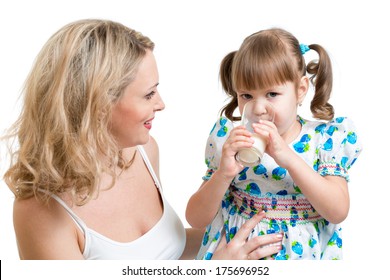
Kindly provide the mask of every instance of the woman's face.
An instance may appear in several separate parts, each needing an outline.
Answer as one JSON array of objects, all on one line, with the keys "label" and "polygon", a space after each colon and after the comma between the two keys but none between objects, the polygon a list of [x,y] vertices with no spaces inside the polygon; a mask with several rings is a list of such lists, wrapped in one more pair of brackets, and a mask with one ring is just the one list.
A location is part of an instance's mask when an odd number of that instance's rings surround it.
[{"label": "woman's face", "polygon": [[159,78],[156,62],[152,51],[148,51],[140,64],[134,81],[126,87],[122,96],[114,106],[112,112],[112,116],[110,129],[121,149],[147,143],[149,139],[149,132],[152,127],[152,122],[155,116],[155,112],[163,110],[165,105],[161,98],[157,89]]}]

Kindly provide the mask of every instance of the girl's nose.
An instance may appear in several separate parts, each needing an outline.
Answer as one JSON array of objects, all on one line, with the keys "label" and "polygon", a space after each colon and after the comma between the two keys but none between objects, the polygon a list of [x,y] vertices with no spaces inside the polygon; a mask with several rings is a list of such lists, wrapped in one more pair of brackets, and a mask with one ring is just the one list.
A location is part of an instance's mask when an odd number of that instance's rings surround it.
[{"label": "girl's nose", "polygon": [[267,111],[266,106],[267,108],[266,102],[268,101],[264,101],[256,99],[257,100],[250,101],[253,102],[253,111],[256,115],[260,115],[259,116],[267,113]]}]

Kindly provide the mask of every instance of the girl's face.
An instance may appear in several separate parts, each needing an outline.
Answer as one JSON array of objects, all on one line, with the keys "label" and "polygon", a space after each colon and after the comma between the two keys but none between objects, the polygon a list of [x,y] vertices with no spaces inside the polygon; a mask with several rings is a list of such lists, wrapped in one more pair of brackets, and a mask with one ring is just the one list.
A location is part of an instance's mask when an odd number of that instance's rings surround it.
[{"label": "girl's face", "polygon": [[155,116],[156,111],[160,111],[164,109],[165,105],[161,98],[157,89],[159,78],[156,62],[153,54],[149,49],[140,64],[134,81],[126,87],[123,94],[113,108],[110,128],[111,132],[117,141],[121,149],[147,143],[149,139],[149,132],[152,127],[152,122]]},{"label": "girl's face", "polygon": [[247,102],[253,99],[257,99],[261,102],[267,102],[272,104],[275,110],[274,122],[280,135],[286,140],[292,134],[296,134],[297,120],[296,122],[297,110],[297,106],[303,101],[308,89],[308,81],[307,77],[302,77],[300,84],[298,87],[298,91],[296,91],[294,83],[290,82],[286,82],[285,84],[277,85],[271,88],[261,89],[246,91],[237,91],[239,112],[242,114],[244,106]]}]

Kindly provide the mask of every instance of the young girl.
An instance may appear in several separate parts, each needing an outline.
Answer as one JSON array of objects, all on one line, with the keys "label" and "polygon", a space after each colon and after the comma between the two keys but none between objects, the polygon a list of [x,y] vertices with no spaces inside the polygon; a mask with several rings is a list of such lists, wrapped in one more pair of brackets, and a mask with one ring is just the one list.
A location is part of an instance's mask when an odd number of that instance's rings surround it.
[{"label": "young girl", "polygon": [[[344,117],[334,117],[334,109],[328,102],[332,88],[332,71],[330,59],[324,48],[316,44],[308,45],[300,45],[297,39],[287,31],[275,28],[255,33],[245,39],[239,50],[228,54],[222,62],[220,74],[223,88],[232,99],[222,110],[226,117],[221,117],[214,126],[207,141],[206,154],[207,174],[203,177],[204,182],[199,189],[190,199],[187,206],[186,218],[193,227],[206,227],[202,245],[198,255],[198,259],[210,259],[221,239],[225,238],[228,243],[244,222],[258,212],[265,211],[267,216],[254,229],[250,238],[275,232],[284,233],[282,248],[273,258],[278,259],[342,259],[342,241],[340,224],[347,216],[349,208],[348,179],[348,171],[360,153],[361,146],[352,122]],[[236,161],[235,156],[240,149],[251,147],[254,142],[249,131],[242,126],[234,126],[233,122],[241,119],[233,115],[236,108],[242,113],[244,105],[253,99],[272,104],[275,109],[275,121],[261,121],[253,125],[254,132],[267,139],[267,148],[260,164],[254,167],[244,167]],[[310,79],[314,86],[315,93],[310,105],[314,118],[325,121],[308,121],[297,114],[297,109],[304,99],[309,87],[309,79],[305,73],[313,74]],[[319,59],[306,65],[303,55],[311,49],[318,53]],[[249,253],[247,259],[254,258]]]}]

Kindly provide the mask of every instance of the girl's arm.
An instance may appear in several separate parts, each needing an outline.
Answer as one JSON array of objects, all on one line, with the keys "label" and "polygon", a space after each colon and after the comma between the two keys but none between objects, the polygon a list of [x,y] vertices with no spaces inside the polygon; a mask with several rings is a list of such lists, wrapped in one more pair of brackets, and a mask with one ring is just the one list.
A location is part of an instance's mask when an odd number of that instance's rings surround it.
[{"label": "girl's arm", "polygon": [[297,155],[290,149],[291,153],[291,159],[285,167],[288,171],[296,185],[297,185],[308,200],[321,216],[333,224],[337,224],[343,221],[348,216],[350,202],[347,182],[343,177],[337,176],[322,176],[313,170],[302,158]]},{"label": "girl's arm", "polygon": [[203,228],[209,224],[216,214],[221,204],[222,199],[231,182],[234,178],[243,168],[235,159],[235,155],[239,149],[246,147],[247,148],[251,147],[254,141],[251,137],[251,133],[246,130],[242,125],[231,130],[230,134],[222,148],[221,160],[218,168],[211,177],[210,180],[204,182],[196,193],[192,195],[187,205],[186,214],[186,219],[191,226],[195,228]]},{"label": "girl's arm", "polygon": [[269,138],[269,143],[267,146],[267,153],[272,156],[279,166],[287,169],[294,182],[312,205],[321,216],[330,222],[336,224],[342,222],[347,216],[349,209],[349,197],[347,185],[347,181],[343,178],[338,176],[322,176],[316,172],[298,155],[291,149],[278,133],[274,124],[266,121],[254,126],[255,132]]},{"label": "girl's arm", "polygon": [[222,198],[229,186],[231,181],[233,180],[234,176],[227,177],[218,169],[207,182],[206,180],[201,186],[198,191],[191,196],[187,205],[186,212],[186,218],[188,222],[192,227],[197,228],[203,228],[207,226],[212,220],[218,211],[219,207],[220,207]]}]

